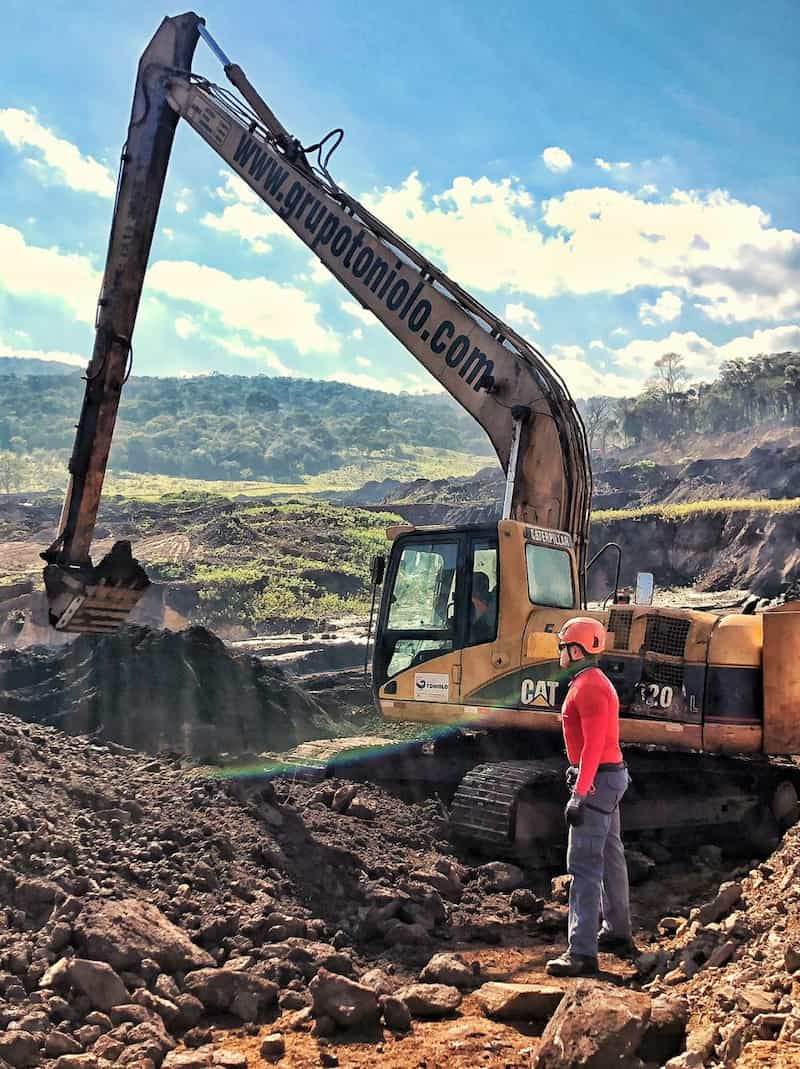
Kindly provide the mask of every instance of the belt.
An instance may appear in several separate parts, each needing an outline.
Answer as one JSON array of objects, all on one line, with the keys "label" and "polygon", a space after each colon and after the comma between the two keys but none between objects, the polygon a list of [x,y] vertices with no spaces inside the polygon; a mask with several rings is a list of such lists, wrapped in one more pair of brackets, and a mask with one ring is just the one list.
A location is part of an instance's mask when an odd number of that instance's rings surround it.
[{"label": "belt", "polygon": [[614,763],[600,763],[597,770],[603,772],[625,770],[627,767],[625,761]]}]

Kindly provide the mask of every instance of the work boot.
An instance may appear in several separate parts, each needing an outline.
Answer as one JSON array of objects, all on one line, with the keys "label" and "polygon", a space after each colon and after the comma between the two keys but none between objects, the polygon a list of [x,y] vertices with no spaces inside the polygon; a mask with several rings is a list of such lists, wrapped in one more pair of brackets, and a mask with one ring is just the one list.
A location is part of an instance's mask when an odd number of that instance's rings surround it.
[{"label": "work boot", "polygon": [[546,971],[549,975],[562,977],[574,977],[586,975],[594,975],[598,973],[598,961],[596,956],[580,955],[567,951],[560,956],[547,962]]},{"label": "work boot", "polygon": [[598,950],[609,953],[623,958],[628,957],[635,953],[637,949],[631,937],[614,936],[610,931],[601,930],[598,936]]}]

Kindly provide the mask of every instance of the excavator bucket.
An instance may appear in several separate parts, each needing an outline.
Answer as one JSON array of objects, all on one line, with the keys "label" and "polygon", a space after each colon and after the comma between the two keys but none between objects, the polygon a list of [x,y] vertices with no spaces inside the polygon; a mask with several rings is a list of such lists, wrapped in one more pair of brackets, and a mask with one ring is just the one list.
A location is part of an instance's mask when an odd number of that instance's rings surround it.
[{"label": "excavator bucket", "polygon": [[80,633],[113,633],[121,627],[150,584],[144,569],[132,555],[130,541],[118,541],[97,566],[67,566],[51,563],[44,568],[44,580],[49,606],[50,624],[60,631]]}]

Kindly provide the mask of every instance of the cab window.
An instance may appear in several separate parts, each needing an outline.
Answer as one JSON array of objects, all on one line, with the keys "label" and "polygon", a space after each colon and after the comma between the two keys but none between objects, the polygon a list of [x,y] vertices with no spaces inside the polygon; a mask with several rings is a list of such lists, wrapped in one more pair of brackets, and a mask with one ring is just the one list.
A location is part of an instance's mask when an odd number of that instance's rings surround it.
[{"label": "cab window", "polygon": [[536,605],[560,608],[573,608],[575,604],[571,558],[568,552],[555,548],[527,543],[526,548],[529,599]]},{"label": "cab window", "polygon": [[470,591],[469,626],[467,645],[476,645],[491,642],[496,638],[497,630],[498,595],[498,553],[496,540],[482,540],[473,541],[472,565]]},{"label": "cab window", "polygon": [[404,547],[399,563],[387,625],[393,630],[447,630],[453,613],[454,597],[458,557],[458,545],[456,541],[424,544],[417,543]]}]

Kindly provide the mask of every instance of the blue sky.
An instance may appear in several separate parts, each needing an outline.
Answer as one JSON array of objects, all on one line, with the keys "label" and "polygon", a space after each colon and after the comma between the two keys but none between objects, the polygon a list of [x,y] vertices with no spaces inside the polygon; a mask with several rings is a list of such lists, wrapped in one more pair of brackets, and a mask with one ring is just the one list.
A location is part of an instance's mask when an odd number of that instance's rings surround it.
[{"label": "blue sky", "polygon": [[[311,3],[307,0],[261,5],[210,0],[201,10],[213,35],[243,68],[289,129],[307,143],[338,124],[347,134],[331,165],[337,180],[541,348],[579,396],[636,391],[662,352],[679,351],[695,377],[713,377],[723,359],[800,347],[800,235],[798,98],[800,9],[794,0],[739,3],[578,2],[560,5],[514,2]],[[94,308],[110,222],[114,174],[126,130],[137,58],[165,12],[161,4],[5,2],[4,64],[0,73],[0,355],[55,356],[80,366],[91,351]],[[395,391],[424,391],[435,386],[413,359],[312,262],[309,251],[231,176],[211,150],[186,127],[177,137],[135,336],[136,370],[139,374],[261,373],[333,378]],[[224,74],[201,42],[194,69],[222,83]],[[176,280],[196,279],[190,299]]]}]

